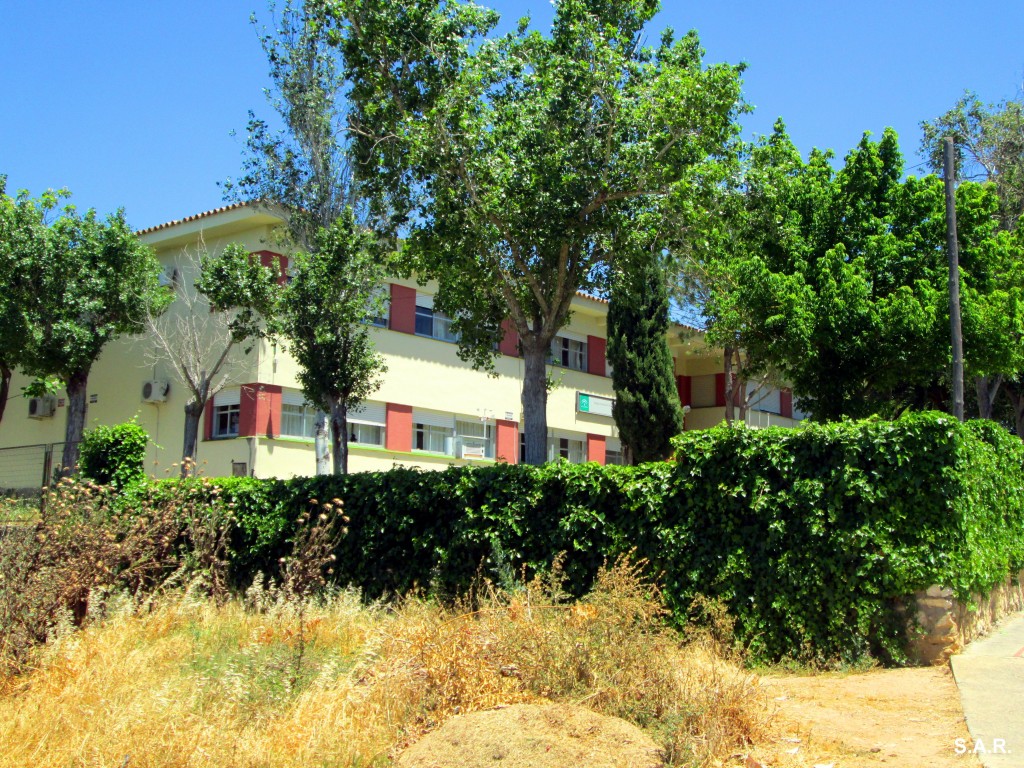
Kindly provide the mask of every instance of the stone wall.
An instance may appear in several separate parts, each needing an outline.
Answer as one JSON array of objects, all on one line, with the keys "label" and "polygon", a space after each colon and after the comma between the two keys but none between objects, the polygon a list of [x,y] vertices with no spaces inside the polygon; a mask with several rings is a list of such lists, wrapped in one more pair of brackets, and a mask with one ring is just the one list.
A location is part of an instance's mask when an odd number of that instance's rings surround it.
[{"label": "stone wall", "polygon": [[1009,577],[986,595],[973,594],[969,605],[954,598],[952,590],[938,585],[931,586],[926,590],[915,593],[908,602],[916,612],[910,630],[909,656],[914,661],[926,664],[941,664],[971,641],[988,633],[997,620],[1006,614],[1024,609],[1024,570],[1015,576]]}]

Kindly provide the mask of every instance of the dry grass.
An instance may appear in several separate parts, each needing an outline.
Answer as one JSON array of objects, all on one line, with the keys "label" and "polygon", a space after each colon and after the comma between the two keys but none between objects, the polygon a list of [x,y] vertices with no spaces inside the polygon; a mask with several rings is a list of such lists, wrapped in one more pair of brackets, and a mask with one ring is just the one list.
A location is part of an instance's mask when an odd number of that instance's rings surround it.
[{"label": "dry grass", "polygon": [[9,678],[0,695],[0,766],[363,766],[388,764],[397,750],[451,715],[514,702],[569,701],[627,719],[649,730],[665,748],[671,765],[709,765],[748,744],[768,738],[767,706],[755,680],[706,639],[680,645],[679,636],[663,627],[658,593],[626,562],[604,570],[591,595],[573,606],[558,601],[557,582],[536,582],[509,593],[485,589],[471,610],[412,599],[397,608],[365,607],[349,592],[297,606],[295,598],[274,590],[252,589],[247,600],[218,604],[207,599],[167,598],[146,611],[106,603],[106,618],[57,639],[38,651],[31,674]]}]

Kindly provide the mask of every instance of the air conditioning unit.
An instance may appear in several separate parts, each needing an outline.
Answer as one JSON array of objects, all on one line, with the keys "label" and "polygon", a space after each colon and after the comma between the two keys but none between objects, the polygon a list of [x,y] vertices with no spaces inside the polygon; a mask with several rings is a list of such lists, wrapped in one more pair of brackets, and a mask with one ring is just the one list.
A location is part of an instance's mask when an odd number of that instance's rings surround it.
[{"label": "air conditioning unit", "polygon": [[169,383],[165,381],[154,380],[144,382],[142,389],[142,401],[149,403],[155,403],[164,402],[167,400],[169,389]]},{"label": "air conditioning unit", "polygon": [[485,449],[483,445],[469,445],[464,443],[460,445],[459,452],[459,458],[470,459],[485,459]]},{"label": "air conditioning unit", "polygon": [[45,395],[41,397],[34,397],[29,399],[28,414],[29,418],[38,419],[50,418],[54,415],[56,408],[56,397],[52,395]]}]

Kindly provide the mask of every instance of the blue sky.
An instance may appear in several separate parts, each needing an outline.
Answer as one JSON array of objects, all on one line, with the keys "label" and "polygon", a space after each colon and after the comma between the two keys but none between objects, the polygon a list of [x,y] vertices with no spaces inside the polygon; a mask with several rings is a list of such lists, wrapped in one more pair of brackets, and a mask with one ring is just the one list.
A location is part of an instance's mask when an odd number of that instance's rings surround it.
[{"label": "blue sky", "polygon": [[[266,15],[266,3],[252,0],[180,0],[174,3],[52,0],[46,3],[0,0],[0,174],[8,174],[8,191],[26,188],[34,195],[49,187],[69,187],[75,204],[108,212],[123,206],[133,227],[142,228],[223,205],[217,182],[240,172],[247,110],[270,116],[261,89],[267,84],[266,65],[249,17],[251,12]],[[708,62],[746,62],[745,97],[757,110],[743,120],[745,136],[767,132],[777,117],[783,117],[797,146],[805,153],[815,146],[834,148],[841,157],[867,129],[878,135],[886,125],[898,130],[909,169],[918,165],[919,121],[943,113],[967,87],[989,102],[1019,96],[1024,76],[1024,8],[1019,0],[976,0],[971,4],[941,0],[862,0],[858,2],[668,2],[649,30],[654,43],[663,27],[699,30]],[[547,29],[553,10],[546,0],[502,0],[492,3],[509,23],[528,12],[540,29]]]}]

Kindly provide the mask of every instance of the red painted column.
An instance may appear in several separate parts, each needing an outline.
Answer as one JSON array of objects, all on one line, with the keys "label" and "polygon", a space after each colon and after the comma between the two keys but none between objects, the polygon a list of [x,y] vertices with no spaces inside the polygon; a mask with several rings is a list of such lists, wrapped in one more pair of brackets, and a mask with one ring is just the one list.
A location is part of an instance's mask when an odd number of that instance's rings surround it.
[{"label": "red painted column", "polygon": [[203,440],[212,440],[213,426],[214,403],[214,399],[212,396],[207,402],[204,409],[203,420]]},{"label": "red painted column", "polygon": [[716,374],[715,383],[715,404],[718,408],[726,405],[726,396],[725,375],[724,372]]},{"label": "red painted column", "polygon": [[603,465],[606,463],[606,440],[605,436],[592,434],[587,434],[587,460]]},{"label": "red painted column", "polygon": [[385,446],[388,450],[407,452],[412,450],[413,427],[412,420],[412,406],[392,403],[386,403]]},{"label": "red painted column", "polygon": [[390,326],[391,330],[411,334],[415,334],[415,313],[416,289],[391,283]]},{"label": "red painted column", "polygon": [[266,436],[271,437],[279,435],[282,396],[282,386],[268,384],[253,383],[241,385],[239,424],[239,436]]},{"label": "red painted column", "polygon": [[253,253],[259,256],[261,265],[270,268],[275,274],[278,285],[284,285],[287,281],[287,257],[282,254],[266,250],[262,250]]},{"label": "red painted column", "polygon": [[785,388],[780,391],[780,415],[787,418],[793,418],[793,395],[791,389]]},{"label": "red painted column", "polygon": [[588,335],[587,340],[588,368],[588,372],[595,375],[606,376],[606,339]]},{"label": "red painted column", "polygon": [[512,464],[518,463],[519,453],[519,428],[517,422],[504,420],[496,420],[496,460]]},{"label": "red painted column", "polygon": [[692,406],[692,377],[683,375],[676,376],[677,390],[681,406]]},{"label": "red painted column", "polygon": [[503,335],[499,345],[499,350],[501,354],[514,357],[519,357],[519,337],[511,320],[507,319],[502,322]]},{"label": "red painted column", "polygon": [[239,434],[244,437],[255,436],[258,430],[257,424],[259,405],[259,397],[258,384],[245,384],[240,387]]}]

